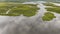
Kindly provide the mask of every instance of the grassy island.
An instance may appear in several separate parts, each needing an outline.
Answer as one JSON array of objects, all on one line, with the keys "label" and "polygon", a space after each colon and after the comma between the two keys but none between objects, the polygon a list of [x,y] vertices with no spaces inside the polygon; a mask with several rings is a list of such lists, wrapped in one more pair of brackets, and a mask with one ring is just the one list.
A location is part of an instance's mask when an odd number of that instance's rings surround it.
[{"label": "grassy island", "polygon": [[60,14],[60,7],[55,7],[53,8],[47,8],[46,7],[47,11],[58,13]]},{"label": "grassy island", "polygon": [[56,16],[54,16],[54,14],[50,12],[46,12],[42,18],[43,21],[49,21],[53,19],[54,18],[56,18]]},{"label": "grassy island", "polygon": [[52,3],[42,3],[46,6],[56,6]]},{"label": "grassy island", "polygon": [[37,4],[20,4],[22,3],[18,4],[15,4],[11,3],[13,4],[6,3],[2,3],[4,4],[0,3],[0,15],[5,16],[18,16],[22,14],[25,16],[30,17],[31,16],[33,16],[38,12],[36,11],[40,9],[37,7]]},{"label": "grassy island", "polygon": [[56,7],[60,7],[60,6],[58,6],[52,3],[42,3],[46,6]]}]

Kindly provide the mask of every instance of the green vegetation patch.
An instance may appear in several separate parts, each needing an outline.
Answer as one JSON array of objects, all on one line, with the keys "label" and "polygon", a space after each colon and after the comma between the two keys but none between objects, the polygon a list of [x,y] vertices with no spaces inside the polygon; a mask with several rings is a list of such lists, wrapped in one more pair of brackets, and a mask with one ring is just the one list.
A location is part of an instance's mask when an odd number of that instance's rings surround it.
[{"label": "green vegetation patch", "polygon": [[[29,16],[27,17],[33,16],[38,12],[36,11],[40,9],[37,7],[37,4],[10,4],[6,3],[8,4],[1,4],[0,7],[0,15],[5,16],[18,16],[22,14],[25,16]],[[7,15],[6,12],[10,9],[11,9],[8,13]]]},{"label": "green vegetation patch", "polygon": [[60,7],[60,6],[56,6],[55,4],[51,3],[42,3],[46,6],[56,7]]},{"label": "green vegetation patch", "polygon": [[54,7],[56,8],[47,8],[46,7],[47,11],[59,13],[60,15],[60,8],[58,7]]},{"label": "green vegetation patch", "polygon": [[49,6],[54,6],[54,4],[50,3],[43,3],[44,5]]},{"label": "green vegetation patch", "polygon": [[49,21],[53,19],[54,18],[56,18],[56,16],[54,16],[54,14],[50,12],[46,12],[42,18],[43,21]]},{"label": "green vegetation patch", "polygon": [[12,9],[9,13],[12,14],[13,14],[13,13],[18,15],[23,14],[23,15],[28,17],[33,16],[34,16],[39,8],[37,8],[37,5],[30,4],[26,4],[24,5],[18,5],[17,7],[13,8]]}]

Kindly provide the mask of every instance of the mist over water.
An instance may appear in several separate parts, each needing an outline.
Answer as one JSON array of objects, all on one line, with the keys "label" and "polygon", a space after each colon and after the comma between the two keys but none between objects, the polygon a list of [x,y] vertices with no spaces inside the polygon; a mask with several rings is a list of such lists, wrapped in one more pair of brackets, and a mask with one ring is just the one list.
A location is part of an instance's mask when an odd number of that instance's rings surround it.
[{"label": "mist over water", "polygon": [[32,3],[37,3],[38,5],[37,6],[41,9],[39,10],[38,11],[36,15],[31,17],[27,17],[23,16],[24,15],[13,17],[15,16],[0,16],[0,34],[60,34],[60,18],[59,14],[54,13],[56,17],[56,18],[50,21],[44,21],[43,22],[42,17],[46,11],[46,9],[43,9],[46,7],[40,2],[34,2]]}]

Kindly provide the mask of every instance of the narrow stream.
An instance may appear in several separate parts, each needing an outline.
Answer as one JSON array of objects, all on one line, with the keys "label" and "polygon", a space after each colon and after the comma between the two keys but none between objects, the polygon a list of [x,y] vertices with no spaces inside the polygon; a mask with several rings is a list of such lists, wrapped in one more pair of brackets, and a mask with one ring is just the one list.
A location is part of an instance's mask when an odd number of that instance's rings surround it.
[{"label": "narrow stream", "polygon": [[10,9],[5,13],[8,14],[9,13],[11,9]]}]

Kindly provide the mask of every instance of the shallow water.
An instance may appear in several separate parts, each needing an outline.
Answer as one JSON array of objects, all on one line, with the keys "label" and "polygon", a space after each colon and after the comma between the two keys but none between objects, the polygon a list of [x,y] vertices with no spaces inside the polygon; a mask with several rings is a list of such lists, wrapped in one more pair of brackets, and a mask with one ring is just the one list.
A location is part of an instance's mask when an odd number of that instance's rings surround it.
[{"label": "shallow water", "polygon": [[46,11],[46,9],[43,9],[46,7],[41,3],[43,2],[31,2],[33,3],[37,4],[35,3],[39,4],[37,6],[41,9],[37,11],[39,12],[34,16],[30,17],[26,17],[22,15],[20,16],[12,17],[14,16],[0,16],[0,34],[60,34],[60,14],[54,13],[56,17],[56,18],[50,21],[43,21],[41,17],[43,16]]}]

